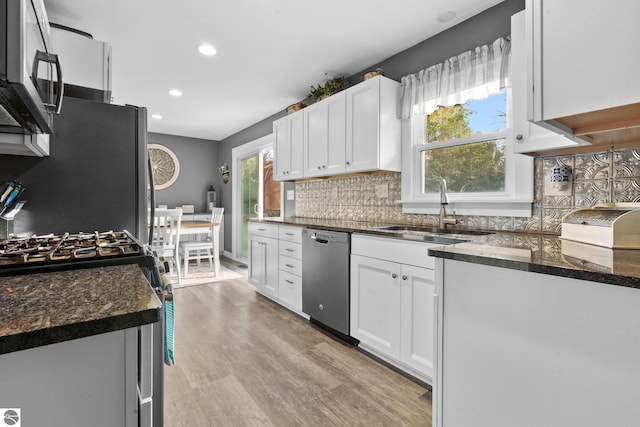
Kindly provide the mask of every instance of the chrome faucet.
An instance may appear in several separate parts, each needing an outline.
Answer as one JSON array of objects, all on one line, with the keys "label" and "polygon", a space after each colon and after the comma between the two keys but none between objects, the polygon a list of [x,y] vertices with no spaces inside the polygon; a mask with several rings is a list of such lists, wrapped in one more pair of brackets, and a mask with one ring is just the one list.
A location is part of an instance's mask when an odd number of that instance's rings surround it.
[{"label": "chrome faucet", "polygon": [[446,225],[456,225],[458,222],[454,212],[453,218],[448,217],[445,206],[449,204],[446,181],[443,177],[440,184],[440,203],[441,205],[439,213],[439,228],[446,229]]}]

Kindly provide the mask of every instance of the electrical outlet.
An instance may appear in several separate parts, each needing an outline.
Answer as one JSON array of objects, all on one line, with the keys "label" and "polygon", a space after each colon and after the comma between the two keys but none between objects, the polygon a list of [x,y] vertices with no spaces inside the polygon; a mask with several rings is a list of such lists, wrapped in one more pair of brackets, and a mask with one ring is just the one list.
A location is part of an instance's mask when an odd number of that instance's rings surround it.
[{"label": "electrical outlet", "polygon": [[379,198],[388,198],[388,184],[384,183],[385,184],[380,184],[376,185],[376,197]]},{"label": "electrical outlet", "polygon": [[294,190],[287,190],[286,195],[286,199],[287,201],[291,201],[295,200],[295,195]]},{"label": "electrical outlet", "polygon": [[557,183],[551,182],[551,171],[547,169],[544,173],[544,195],[550,196],[571,195],[573,187],[573,175],[569,174],[568,178],[569,178],[568,182],[563,183],[562,189]]}]

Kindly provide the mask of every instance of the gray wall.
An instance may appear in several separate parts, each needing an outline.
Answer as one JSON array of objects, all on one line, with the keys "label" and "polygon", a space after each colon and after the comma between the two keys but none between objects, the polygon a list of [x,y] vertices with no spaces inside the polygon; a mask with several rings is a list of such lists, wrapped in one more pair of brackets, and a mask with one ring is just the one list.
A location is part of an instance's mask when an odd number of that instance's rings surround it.
[{"label": "gray wall", "polygon": [[[489,43],[502,36],[510,34],[510,16],[523,9],[525,0],[505,0],[504,2],[449,29],[393,56],[377,64],[373,64],[347,79],[347,84],[352,85],[360,82],[364,73],[377,68],[382,68],[386,76],[399,81],[402,76],[413,73],[477,46]],[[218,158],[221,164],[226,162],[231,164],[231,150],[236,147],[268,134],[272,133],[272,121],[285,115],[283,104],[282,110],[275,114],[221,141],[218,152]],[[231,218],[232,212],[230,192],[225,192],[221,200],[225,209],[225,248],[231,248],[232,239]]]},{"label": "gray wall", "polygon": [[156,191],[156,206],[162,204],[172,207],[180,206],[184,204],[193,204],[196,212],[206,212],[206,192],[209,185],[213,185],[220,201],[221,186],[222,182],[217,169],[220,164],[218,160],[218,142],[210,140],[171,135],[149,132],[148,137],[148,144],[159,144],[167,147],[173,151],[180,163],[180,172],[176,181],[168,188]]}]

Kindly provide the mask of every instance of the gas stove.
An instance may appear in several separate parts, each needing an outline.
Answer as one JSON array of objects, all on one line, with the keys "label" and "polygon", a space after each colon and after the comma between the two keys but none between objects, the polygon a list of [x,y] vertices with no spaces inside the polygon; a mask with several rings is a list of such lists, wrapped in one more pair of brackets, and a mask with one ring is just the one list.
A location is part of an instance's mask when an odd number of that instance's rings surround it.
[{"label": "gas stove", "polygon": [[149,267],[156,264],[150,252],[127,231],[109,231],[103,232],[70,234],[66,233],[60,236],[53,235],[18,238],[0,241],[0,276],[69,269],[93,267],[136,263],[142,267]]}]

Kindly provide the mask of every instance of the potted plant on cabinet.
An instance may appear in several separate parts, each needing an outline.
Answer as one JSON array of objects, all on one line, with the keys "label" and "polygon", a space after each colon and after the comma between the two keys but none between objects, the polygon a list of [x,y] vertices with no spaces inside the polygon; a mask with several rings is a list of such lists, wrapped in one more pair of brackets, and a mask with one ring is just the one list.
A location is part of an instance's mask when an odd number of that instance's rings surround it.
[{"label": "potted plant on cabinet", "polygon": [[336,77],[329,80],[323,85],[318,85],[317,87],[311,86],[310,92],[308,96],[315,102],[319,101],[327,97],[339,92],[343,89],[344,79],[343,77]]}]

